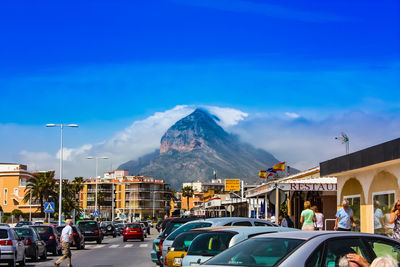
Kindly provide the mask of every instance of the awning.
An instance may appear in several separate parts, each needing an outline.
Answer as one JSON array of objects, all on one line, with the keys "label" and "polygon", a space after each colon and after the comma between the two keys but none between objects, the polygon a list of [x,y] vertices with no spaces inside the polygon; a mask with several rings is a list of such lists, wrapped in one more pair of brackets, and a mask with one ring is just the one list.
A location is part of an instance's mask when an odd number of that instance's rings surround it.
[{"label": "awning", "polygon": [[246,197],[253,197],[262,196],[271,191],[277,188],[281,190],[288,191],[337,191],[337,177],[316,177],[314,178],[292,179],[279,180],[273,181],[269,183],[256,188],[252,189],[247,192]]}]

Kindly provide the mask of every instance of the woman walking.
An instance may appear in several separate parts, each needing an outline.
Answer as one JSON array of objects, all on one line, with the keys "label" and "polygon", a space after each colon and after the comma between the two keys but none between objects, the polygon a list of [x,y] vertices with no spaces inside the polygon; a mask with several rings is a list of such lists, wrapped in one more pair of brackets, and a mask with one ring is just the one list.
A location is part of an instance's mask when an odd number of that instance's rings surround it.
[{"label": "woman walking", "polygon": [[310,208],[314,211],[316,220],[315,223],[315,230],[323,230],[324,224],[324,215],[320,212],[318,211],[318,207],[316,206],[314,206]]},{"label": "woman walking", "polygon": [[393,231],[393,235],[392,237],[397,240],[400,241],[400,200],[397,200],[395,203],[391,213],[389,222],[390,224],[394,224]]},{"label": "woman walking", "polygon": [[304,209],[301,214],[300,221],[300,222],[302,225],[302,230],[307,231],[313,231],[314,229],[315,214],[313,210],[309,209],[311,208],[311,204],[310,201],[305,201],[304,204]]}]

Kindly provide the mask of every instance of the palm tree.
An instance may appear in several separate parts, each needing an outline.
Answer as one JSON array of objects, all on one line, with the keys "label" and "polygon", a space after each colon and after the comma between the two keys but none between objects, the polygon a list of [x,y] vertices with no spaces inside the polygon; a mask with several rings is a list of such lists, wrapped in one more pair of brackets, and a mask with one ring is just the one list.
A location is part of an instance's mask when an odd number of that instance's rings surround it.
[{"label": "palm tree", "polygon": [[[48,201],[49,197],[54,195],[55,183],[54,174],[56,173],[53,171],[46,172],[42,172],[34,173],[32,178],[29,179],[25,190],[25,195],[23,200],[26,204],[32,196],[32,199],[40,202],[40,206],[41,216],[44,217],[44,201]],[[29,193],[32,192],[32,194]]]},{"label": "palm tree", "polygon": [[84,184],[83,177],[75,177],[73,181],[72,182],[72,190],[74,194],[76,200],[77,199],[78,201],[79,197],[79,192],[83,190],[84,186]]},{"label": "palm tree", "polygon": [[190,211],[189,206],[189,198],[193,196],[194,192],[193,187],[190,186],[186,186],[182,188],[182,195],[183,197],[187,197],[187,211]]}]

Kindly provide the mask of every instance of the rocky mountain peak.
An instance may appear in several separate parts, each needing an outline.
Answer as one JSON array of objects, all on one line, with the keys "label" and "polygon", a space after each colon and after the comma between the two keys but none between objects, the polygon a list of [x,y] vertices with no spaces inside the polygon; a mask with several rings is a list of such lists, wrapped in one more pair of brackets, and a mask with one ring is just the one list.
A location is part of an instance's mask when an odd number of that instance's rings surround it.
[{"label": "rocky mountain peak", "polygon": [[182,152],[189,152],[198,149],[210,150],[210,143],[216,142],[216,139],[220,139],[228,136],[228,134],[216,123],[219,119],[205,111],[197,108],[194,112],[180,120],[170,127],[161,139],[160,152],[162,154],[174,150]]}]

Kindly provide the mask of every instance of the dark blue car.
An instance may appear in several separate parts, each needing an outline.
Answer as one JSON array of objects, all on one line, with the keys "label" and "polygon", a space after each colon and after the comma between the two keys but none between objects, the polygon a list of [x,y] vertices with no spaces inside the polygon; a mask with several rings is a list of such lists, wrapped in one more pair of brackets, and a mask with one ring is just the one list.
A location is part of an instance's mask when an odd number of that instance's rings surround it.
[{"label": "dark blue car", "polygon": [[59,241],[55,227],[50,225],[36,225],[38,226],[33,226],[39,234],[42,240],[46,242],[46,248],[48,252],[52,252],[53,255],[61,255],[62,251],[59,245]]}]

